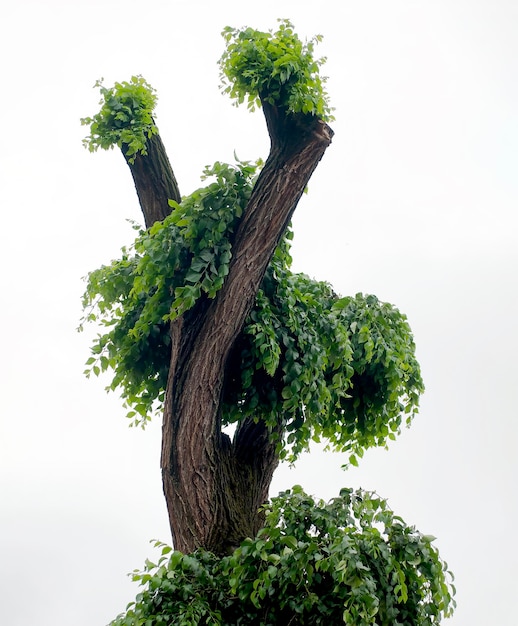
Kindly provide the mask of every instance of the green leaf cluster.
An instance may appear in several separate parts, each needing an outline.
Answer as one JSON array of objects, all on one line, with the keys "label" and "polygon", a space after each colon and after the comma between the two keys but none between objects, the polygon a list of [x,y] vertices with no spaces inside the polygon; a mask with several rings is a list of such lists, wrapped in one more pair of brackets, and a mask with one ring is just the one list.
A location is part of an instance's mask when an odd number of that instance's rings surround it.
[{"label": "green leaf cluster", "polygon": [[81,124],[90,126],[90,133],[83,141],[84,146],[94,153],[98,148],[110,149],[116,146],[122,149],[130,162],[134,162],[136,153],[147,154],[146,144],[149,139],[158,132],[152,116],[157,100],[156,92],[145,80],[142,76],[132,76],[129,82],[116,83],[111,89],[104,86],[102,79],[96,82],[95,87],[99,87],[102,97],[100,101],[101,108],[99,112],[92,117],[81,118]]},{"label": "green leaf cluster", "polygon": [[187,556],[157,542],[162,554],[156,564],[147,561],[143,572],[133,572],[133,580],[140,583],[144,590],[110,626],[155,626],[174,623],[183,626],[258,624],[265,626],[282,624],[305,625],[344,624],[358,626],[434,626],[453,613],[455,605],[452,577],[433,544],[434,538],[420,533],[392,512],[385,501],[375,494],[360,490],[342,489],[339,496],[327,503],[313,499],[298,486],[275,497],[266,508],[266,523],[255,538],[247,538],[230,556],[219,558],[201,549]]},{"label": "green leaf cluster", "polygon": [[[394,440],[400,429],[404,417],[405,424],[409,426],[417,410],[420,396],[424,391],[420,368],[415,356],[415,343],[406,316],[390,304],[380,302],[376,296],[358,294],[354,297],[341,298],[333,304],[333,312],[347,325],[351,349],[351,366],[354,371],[346,397],[340,397],[338,413],[344,416],[352,414],[355,419],[355,438],[358,443],[354,452],[362,457],[362,449],[378,445],[385,445],[388,440]],[[344,440],[336,441],[331,432],[323,432],[326,437],[335,443],[344,444]],[[352,455],[349,461],[356,465],[357,459]]]},{"label": "green leaf cluster", "polygon": [[290,112],[314,115],[326,121],[333,119],[324,85],[326,79],[320,76],[320,69],[326,58],[314,59],[314,45],[322,40],[321,36],[317,36],[309,41],[303,42],[293,30],[293,26],[289,20],[280,20],[278,30],[263,32],[250,28],[241,29],[226,27],[222,34],[226,42],[226,48],[220,60],[220,75],[223,92],[229,95],[238,104],[247,102],[249,109],[253,110],[263,102],[280,107]]},{"label": "green leaf cluster", "polygon": [[[392,306],[378,301],[377,297],[358,294],[353,298],[339,298],[328,284],[291,271],[290,243],[292,236],[290,228],[272,258],[251,311],[227,364],[222,401],[222,421],[225,426],[248,417],[266,422],[272,433],[284,432],[285,436],[278,441],[279,456],[293,461],[314,441],[326,440],[337,450],[349,452],[353,465],[368,447],[386,445],[399,432],[404,414],[408,425],[417,409],[423,387],[412,334],[405,316]],[[114,374],[109,389],[121,389],[134,424],[146,424],[155,405],[160,407],[166,385],[170,356],[169,323],[207,298],[214,298],[225,280],[231,262],[233,233],[249,199],[261,163],[238,162],[235,166],[217,163],[203,173],[213,181],[182,200],[181,205],[171,201],[172,215],[139,234],[131,250],[124,249],[122,258],[89,274],[83,301],[86,321],[100,321],[108,330],[94,341],[87,374],[113,370]]]},{"label": "green leaf cluster", "polygon": [[386,444],[400,432],[403,414],[408,426],[418,409],[419,397],[424,389],[411,331],[405,316],[390,304],[380,302],[375,296],[358,294],[354,297],[339,298],[328,284],[290,270],[289,241],[290,232],[276,251],[229,365],[226,381],[223,414],[226,422],[237,422],[245,416],[264,420],[275,432],[280,424],[286,431],[286,440],[279,448],[280,457],[293,461],[314,441],[326,440],[336,450],[350,452],[350,462],[354,464],[367,448]]},{"label": "green leaf cluster", "polygon": [[157,222],[148,230],[141,230],[131,249],[123,248],[122,258],[89,273],[83,300],[85,313],[80,329],[85,321],[99,322],[108,330],[95,339],[85,373],[98,375],[110,368],[114,373],[109,389],[121,389],[123,398],[131,409],[128,415],[134,424],[145,425],[157,400],[159,405],[163,400],[170,358],[169,323],[191,309],[203,298],[214,298],[228,273],[231,256],[231,243],[234,230],[248,200],[261,163],[257,163],[241,162],[234,166],[217,162],[211,167],[205,168],[203,178],[213,180],[206,186],[198,189],[179,203],[170,200],[172,212],[163,222]]}]

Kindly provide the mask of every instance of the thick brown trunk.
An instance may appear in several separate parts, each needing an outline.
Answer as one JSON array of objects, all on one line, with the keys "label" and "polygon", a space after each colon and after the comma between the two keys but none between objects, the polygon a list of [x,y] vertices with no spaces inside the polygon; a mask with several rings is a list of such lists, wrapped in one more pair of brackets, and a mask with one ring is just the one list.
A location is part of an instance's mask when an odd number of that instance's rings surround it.
[{"label": "thick brown trunk", "polygon": [[330,142],[332,133],[326,125],[314,118],[288,116],[268,106],[265,111],[272,140],[272,149],[255,187],[233,242],[231,268],[222,289],[205,310],[195,335],[179,345],[179,353],[172,364],[166,397],[162,458],[163,478],[175,548],[188,552],[200,546],[220,553],[257,531],[261,521],[257,509],[266,499],[273,472],[277,464],[276,449],[263,424],[248,422],[239,428],[232,443],[221,434],[219,424],[219,408],[228,356],[250,310],[270,259],[316,166]]},{"label": "thick brown trunk", "polygon": [[[288,114],[266,104],[264,110],[271,139],[271,151],[255,186],[235,236],[229,273],[222,288],[213,301],[202,300],[188,313],[171,324],[172,351],[164,411],[161,467],[164,488],[175,549],[188,553],[201,546],[216,553],[226,553],[247,536],[253,536],[261,525],[262,519],[258,509],[266,500],[273,473],[278,463],[275,444],[263,423],[248,419],[239,425],[232,440],[221,431],[220,406],[228,357],[250,310],[271,257],[314,170],[331,141],[332,131],[326,124],[314,117]],[[164,206],[157,211],[157,199],[164,195],[161,189],[153,192],[155,181],[174,180],[169,161],[147,166],[154,153],[150,150],[148,156],[138,158],[138,176],[132,171],[147,225],[151,225]],[[142,201],[148,197],[150,205]],[[168,171],[159,173],[163,166]]]}]

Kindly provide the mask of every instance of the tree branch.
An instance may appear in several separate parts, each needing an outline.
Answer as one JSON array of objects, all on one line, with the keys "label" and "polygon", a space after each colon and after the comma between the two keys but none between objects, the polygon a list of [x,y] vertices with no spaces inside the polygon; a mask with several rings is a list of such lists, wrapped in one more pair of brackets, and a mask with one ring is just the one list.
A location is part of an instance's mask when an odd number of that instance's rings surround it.
[{"label": "tree branch", "polygon": [[159,134],[155,134],[146,142],[147,156],[138,153],[129,158],[123,148],[122,152],[131,172],[135,185],[140,204],[144,217],[146,228],[150,227],[157,221],[161,221],[170,214],[171,210],[168,201],[173,200],[179,203],[181,199],[179,188],[164,146]]}]

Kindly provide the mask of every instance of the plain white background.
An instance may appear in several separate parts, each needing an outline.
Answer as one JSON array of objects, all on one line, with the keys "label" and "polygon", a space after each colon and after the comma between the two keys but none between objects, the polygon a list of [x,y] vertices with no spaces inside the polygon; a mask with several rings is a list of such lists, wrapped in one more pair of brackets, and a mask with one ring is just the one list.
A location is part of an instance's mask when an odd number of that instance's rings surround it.
[{"label": "plain white background", "polygon": [[160,423],[156,422],[145,432],[128,428],[118,396],[103,392],[107,380],[86,380],[82,375],[94,327],[81,335],[75,332],[81,313],[82,275],[117,256],[134,234],[125,218],[141,220],[129,171],[117,151],[93,155],[82,149],[79,118],[94,113],[100,96],[91,86],[103,76],[107,84],[141,73],[160,92],[157,119],[183,194],[198,186],[202,167],[214,161],[265,157],[269,146],[262,113],[237,109],[219,93],[217,61],[224,47],[220,32],[225,25],[275,28],[277,18],[290,17],[301,36],[325,35],[319,51],[329,59],[324,71],[336,116],[335,137],[296,212],[294,249],[295,269],[332,283],[340,294],[373,293],[404,310],[413,329],[427,389],[418,418],[387,451],[370,450],[357,470],[341,471],[342,457],[316,449],[293,468],[281,467],[274,480],[273,493],[297,483],[321,498],[332,498],[343,485],[377,490],[407,522],[437,537],[436,544],[456,576],[458,609],[451,626],[515,626],[517,477],[516,375],[518,292],[516,281],[518,95],[517,48],[518,5],[510,0],[468,0],[336,2],[135,2],[31,2],[4,3],[0,11],[0,194],[3,220],[1,245],[0,564],[0,621],[7,626],[94,626],[107,624],[139,590],[125,575],[153,555],[149,539],[170,540],[159,470]]}]

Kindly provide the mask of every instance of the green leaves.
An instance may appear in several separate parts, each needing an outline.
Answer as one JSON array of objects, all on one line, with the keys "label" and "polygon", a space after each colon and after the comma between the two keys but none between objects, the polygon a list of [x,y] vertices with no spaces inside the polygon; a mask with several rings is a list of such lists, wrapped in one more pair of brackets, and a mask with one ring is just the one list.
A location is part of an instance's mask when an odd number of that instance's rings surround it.
[{"label": "green leaves", "polygon": [[[285,430],[278,447],[279,457],[293,461],[314,441],[327,440],[335,449],[350,453],[349,462],[355,465],[368,447],[386,445],[399,432],[404,417],[408,425],[417,409],[423,386],[411,331],[404,315],[391,305],[379,302],[376,297],[358,294],[353,298],[339,298],[328,284],[291,271],[290,241],[293,233],[288,229],[273,257],[227,367],[221,417],[224,424],[236,423],[247,417],[264,420],[273,432]],[[86,372],[96,374],[111,369],[114,373],[109,389],[121,388],[133,424],[146,425],[154,409],[160,409],[167,379],[170,356],[169,323],[194,307],[201,297],[215,298],[224,281],[232,259],[232,238],[250,196],[262,163],[239,162],[233,166],[217,162],[203,171],[208,184],[177,203],[171,201],[171,216],[140,233],[131,249],[124,249],[122,258],[89,274],[84,299],[85,321],[100,321],[107,330],[94,343]]]},{"label": "green leaves", "polygon": [[[361,455],[360,449],[385,444],[399,433],[403,415],[408,427],[418,410],[419,398],[424,389],[419,366],[415,356],[415,346],[411,330],[406,317],[390,304],[380,302],[375,296],[358,294],[354,297],[341,298],[333,304],[333,310],[348,328],[352,354],[351,365],[354,371],[347,396],[339,399],[337,411],[340,415],[354,417],[356,444],[350,449]],[[343,439],[336,442],[340,445],[345,443]],[[352,457],[349,461],[354,464]]]},{"label": "green leaves", "polygon": [[288,238],[277,250],[269,267],[240,341],[241,352],[231,359],[224,399],[223,419],[227,422],[239,421],[245,416],[263,419],[275,431],[280,423],[285,427],[286,437],[279,447],[280,456],[293,462],[313,441],[327,440],[334,449],[350,453],[349,462],[355,466],[366,448],[386,445],[400,430],[403,414],[408,425],[417,411],[420,393],[424,390],[411,331],[404,315],[391,305],[379,302],[376,297],[358,294],[353,298],[339,298],[327,283],[317,282],[302,274],[294,274],[290,271],[289,242]]},{"label": "green leaves", "polygon": [[158,541],[154,547],[160,549],[161,555],[156,564],[146,559],[144,571],[133,571],[132,580],[141,584],[145,588],[137,597],[135,602],[129,603],[124,614],[119,615],[110,625],[115,626],[168,626],[174,617],[174,623],[184,626],[215,625],[222,624],[220,609],[214,607],[213,597],[218,595],[218,587],[221,582],[218,578],[218,558],[202,550],[190,555],[185,555]]},{"label": "green leaves", "polygon": [[220,559],[201,549],[190,555],[184,555],[158,542],[154,545],[162,551],[157,564],[146,561],[145,570],[133,573],[133,579],[141,584],[142,590],[126,612],[113,621],[111,626],[138,626],[176,623],[180,626],[194,624],[261,624],[265,626],[294,623],[307,625],[330,624],[348,624],[356,626],[416,626],[433,626],[452,613],[455,607],[452,577],[429,537],[421,534],[392,512],[385,501],[375,494],[361,490],[342,489],[339,496],[328,503],[312,498],[297,486],[274,497],[265,508],[265,526],[255,538],[245,539],[232,555]]},{"label": "green leaves", "polygon": [[141,230],[132,247],[123,249],[122,258],[89,274],[83,301],[85,312],[82,322],[98,321],[108,330],[96,339],[92,347],[92,355],[87,362],[87,375],[111,369],[114,373],[109,389],[121,389],[133,424],[145,425],[155,408],[160,408],[165,388],[170,358],[169,323],[193,307],[202,296],[214,299],[228,273],[232,255],[231,240],[238,221],[244,210],[262,162],[239,162],[234,166],[217,162],[204,170],[203,178],[212,181],[183,199],[181,204],[171,201],[171,214],[162,222],[157,222],[147,231]]},{"label": "green leaves", "polygon": [[83,141],[84,146],[94,153],[98,148],[107,149],[117,146],[122,149],[129,161],[134,162],[136,153],[147,154],[146,143],[152,136],[158,132],[153,120],[152,115],[157,99],[155,90],[140,76],[132,76],[129,82],[116,83],[112,88],[106,88],[103,84],[102,79],[96,82],[95,87],[100,89],[102,97],[100,101],[101,111],[92,117],[81,118],[81,124],[90,126],[90,133]]},{"label": "green leaves", "polygon": [[[408,425],[417,409],[423,387],[410,328],[397,309],[370,296],[340,299],[328,284],[291,272],[290,241],[292,233],[288,230],[276,251],[257,294],[256,301],[230,357],[226,373],[221,416],[224,426],[249,417],[262,420],[275,432],[283,432],[278,449],[280,457],[294,461],[314,441],[326,440],[336,449],[350,453],[349,462],[356,465],[367,447],[385,445],[398,434],[404,417]],[[85,374],[113,371],[109,390],[121,389],[133,424],[145,425],[154,409],[160,409],[167,379],[171,350],[169,324],[196,306],[204,298],[215,299],[230,269],[233,237],[263,163],[238,162],[233,166],[218,162],[203,171],[208,183],[178,203],[170,201],[171,215],[139,234],[131,249],[123,249],[122,258],[89,274],[84,299],[84,321],[99,321],[105,331],[95,341]],[[263,101],[290,111],[329,119],[330,111],[318,69],[324,60],[314,60],[314,47],[321,37],[302,43],[288,20],[281,20],[277,31],[265,33],[251,29],[225,29],[226,51],[219,62],[225,90],[240,103],[247,97],[250,107]],[[119,145],[130,159],[140,152],[145,154],[147,141],[156,131],[152,116],[157,95],[141,76],[133,76],[130,82],[117,83],[109,89],[98,83],[102,96],[100,113],[83,121],[92,131],[84,143],[92,150]]]},{"label": "green leaves", "polygon": [[246,101],[249,109],[253,110],[264,102],[283,108],[290,112],[315,115],[326,121],[333,119],[324,86],[325,78],[320,77],[319,70],[325,59],[314,59],[314,46],[322,39],[318,35],[308,42],[302,42],[294,31],[291,22],[287,20],[281,20],[277,31],[261,32],[251,28],[237,29],[226,27],[222,34],[226,43],[226,49],[220,60],[220,75],[223,92],[227,94],[239,104]]}]

